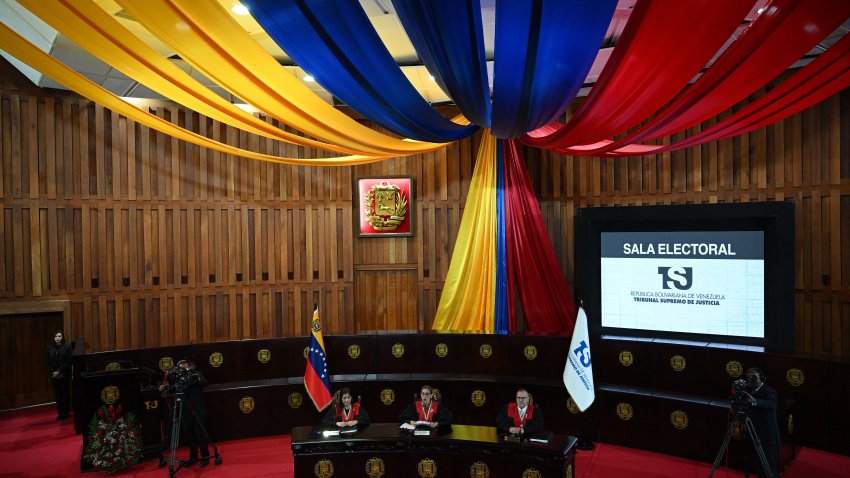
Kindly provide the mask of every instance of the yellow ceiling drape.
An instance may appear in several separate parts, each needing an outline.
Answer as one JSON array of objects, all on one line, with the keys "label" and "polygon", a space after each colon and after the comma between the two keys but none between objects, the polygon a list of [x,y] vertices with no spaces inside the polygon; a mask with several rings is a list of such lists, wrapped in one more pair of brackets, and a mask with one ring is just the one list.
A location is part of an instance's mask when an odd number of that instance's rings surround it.
[{"label": "yellow ceiling drape", "polygon": [[274,139],[308,147],[319,148],[347,154],[375,155],[375,151],[362,151],[303,137],[277,128],[237,107],[200,83],[134,35],[103,9],[90,0],[19,0],[20,4],[39,17],[84,49],[131,78],[182,105],[205,116],[251,133]]},{"label": "yellow ceiling drape", "polygon": [[497,211],[496,198],[497,179],[496,138],[492,136],[489,130],[483,130],[483,135],[476,158],[475,167],[451,262],[432,328],[440,332],[468,331],[493,332],[495,319]]},{"label": "yellow ceiling drape", "polygon": [[218,2],[199,2],[195,0],[148,0],[141,2],[130,0],[116,0],[125,10],[196,69],[236,96],[285,123],[313,137],[356,150],[385,155],[410,155],[443,148],[445,144],[431,143],[397,139],[380,133],[359,123],[327,103],[311,91],[284,68],[243,29]]},{"label": "yellow ceiling drape", "polygon": [[350,165],[368,163],[386,158],[382,156],[368,156],[356,155],[331,158],[321,158],[311,159],[282,157],[250,151],[215,141],[171,123],[146,111],[142,110],[120,98],[72,70],[19,35],[4,24],[0,22],[0,48],[65,86],[127,118],[161,132],[191,143],[224,153],[265,161],[288,164],[327,166]]}]

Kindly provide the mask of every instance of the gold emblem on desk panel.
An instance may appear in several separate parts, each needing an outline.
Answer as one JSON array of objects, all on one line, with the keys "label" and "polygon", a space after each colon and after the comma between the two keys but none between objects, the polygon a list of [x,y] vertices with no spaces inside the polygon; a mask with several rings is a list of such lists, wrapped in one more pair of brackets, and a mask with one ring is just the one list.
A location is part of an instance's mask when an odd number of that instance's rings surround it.
[{"label": "gold emblem on desk panel", "polygon": [[360,347],[357,344],[353,344],[348,347],[347,352],[350,358],[355,359],[359,357],[361,353]]},{"label": "gold emblem on desk panel", "polygon": [[481,357],[486,359],[491,357],[492,355],[492,349],[491,345],[487,344],[482,344],[479,349],[479,354],[480,352]]},{"label": "gold emblem on desk panel", "polygon": [[672,425],[677,429],[682,430],[688,427],[688,416],[686,412],[680,410],[676,410],[671,413],[670,420]]},{"label": "gold emblem on desk panel", "polygon": [[210,365],[216,368],[221,366],[223,362],[223,356],[222,354],[218,352],[213,352],[209,357],[209,361]]},{"label": "gold emblem on desk panel", "polygon": [[164,356],[159,360],[158,365],[161,371],[165,372],[172,368],[174,364],[172,357],[168,356]]},{"label": "gold emblem on desk panel", "polygon": [[474,405],[478,407],[483,406],[486,402],[486,393],[481,390],[474,390],[471,395],[471,400]]},{"label": "gold emblem on desk panel", "polygon": [[432,388],[432,399],[438,402],[442,402],[441,398],[441,394],[440,390],[436,388]]},{"label": "gold emblem on desk panel", "polygon": [[524,348],[524,352],[523,352],[526,359],[530,361],[536,359],[537,355],[538,355],[537,348],[533,345],[529,345]]},{"label": "gold emblem on desk panel", "polygon": [[727,362],[725,366],[725,369],[728,375],[732,378],[737,378],[741,376],[743,372],[743,367],[741,363],[732,359],[731,361]]},{"label": "gold emblem on desk panel", "polygon": [[621,402],[616,407],[616,411],[617,415],[621,420],[626,421],[630,420],[633,416],[633,408],[629,403]]},{"label": "gold emblem on desk panel", "polygon": [[798,387],[804,383],[805,379],[804,372],[797,368],[790,368],[786,373],[786,378],[791,386]]},{"label": "gold emblem on desk panel", "polygon": [[380,398],[381,402],[385,405],[390,405],[394,403],[395,397],[394,390],[387,388],[382,390],[380,394]]},{"label": "gold emblem on desk panel", "polygon": [[683,371],[686,367],[686,359],[681,355],[676,355],[670,358],[670,365],[673,370],[679,372]]},{"label": "gold emblem on desk panel", "polygon": [[103,402],[110,405],[116,402],[120,397],[120,389],[116,386],[112,385],[108,385],[102,389],[100,396]]},{"label": "gold emblem on desk panel", "polygon": [[405,350],[404,346],[400,343],[397,343],[392,346],[392,355],[396,358],[400,358],[404,356]]},{"label": "gold emblem on desk panel", "polygon": [[737,440],[741,440],[745,439],[746,429],[744,425],[741,421],[736,421],[732,424],[732,428],[731,432],[733,437]]},{"label": "gold emblem on desk panel", "polygon": [[522,478],[542,478],[542,473],[537,470],[533,468],[529,468],[523,471]]},{"label": "gold emblem on desk panel", "polygon": [[573,468],[571,464],[569,464],[567,468],[567,478],[573,478]]},{"label": "gold emblem on desk panel", "polygon": [[302,354],[305,359],[308,357],[309,346],[305,347]]},{"label": "gold emblem on desk panel", "polygon": [[241,399],[239,403],[239,408],[243,413],[248,414],[253,411],[255,407],[255,402],[252,396],[246,396]]},{"label": "gold emblem on desk panel", "polygon": [[633,364],[633,360],[634,362],[632,351],[624,350],[619,353],[618,359],[622,366],[627,367]]},{"label": "gold emblem on desk panel", "polygon": [[114,362],[109,362],[105,367],[106,372],[107,371],[112,371],[121,370],[121,365],[117,362],[112,361]]},{"label": "gold emblem on desk panel", "polygon": [[489,478],[490,472],[488,465],[484,463],[479,461],[472,464],[470,468],[470,478]]},{"label": "gold emblem on desk panel", "polygon": [[333,464],[330,460],[322,459],[317,462],[314,467],[314,473],[317,478],[328,478],[332,477],[334,473],[334,469]]},{"label": "gold emblem on desk panel", "polygon": [[269,349],[265,348],[261,349],[257,352],[257,359],[259,362],[264,364],[269,362],[271,358],[271,353]]},{"label": "gold emblem on desk panel", "polygon": [[381,478],[384,474],[385,470],[385,466],[384,462],[381,458],[373,457],[366,461],[365,468],[366,473],[369,478]]},{"label": "gold emblem on desk panel", "polygon": [[435,353],[438,357],[443,358],[447,356],[448,352],[448,348],[446,344],[441,342],[436,345],[435,349]]},{"label": "gold emblem on desk panel", "polygon": [[303,399],[301,394],[297,392],[294,392],[289,394],[287,401],[289,406],[294,409],[298,408],[303,404]]},{"label": "gold emblem on desk panel", "polygon": [[417,468],[419,476],[423,478],[434,478],[437,474],[437,467],[436,462],[432,459],[427,458],[419,461]]},{"label": "gold emblem on desk panel", "polygon": [[389,231],[394,230],[403,222],[408,211],[408,199],[405,194],[398,185],[392,184],[385,180],[372,186],[369,192],[363,196],[364,212],[369,222],[376,231]]},{"label": "gold emblem on desk panel", "polygon": [[580,410],[577,405],[573,398],[569,396],[566,402],[566,406],[570,413],[575,414],[581,413],[580,412]]}]

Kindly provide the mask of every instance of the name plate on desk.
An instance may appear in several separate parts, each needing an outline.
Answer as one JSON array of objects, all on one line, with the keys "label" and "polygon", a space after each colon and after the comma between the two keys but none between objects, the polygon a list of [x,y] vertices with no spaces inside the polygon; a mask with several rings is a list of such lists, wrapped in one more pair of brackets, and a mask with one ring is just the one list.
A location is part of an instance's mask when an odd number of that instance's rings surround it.
[{"label": "name plate on desk", "polygon": [[423,430],[417,429],[413,431],[414,436],[430,436],[431,432],[430,430]]},{"label": "name plate on desk", "polygon": [[340,430],[326,430],[322,432],[322,436],[326,437],[335,436],[339,436],[340,434]]},{"label": "name plate on desk", "polygon": [[529,442],[537,444],[548,444],[553,434],[551,431],[544,431],[527,436]]}]

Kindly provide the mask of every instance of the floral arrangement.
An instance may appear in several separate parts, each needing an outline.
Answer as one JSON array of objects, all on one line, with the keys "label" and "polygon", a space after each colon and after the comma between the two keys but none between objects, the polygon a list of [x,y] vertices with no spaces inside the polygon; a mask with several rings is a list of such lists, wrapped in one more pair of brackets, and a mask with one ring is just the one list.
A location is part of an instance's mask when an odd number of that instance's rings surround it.
[{"label": "floral arrangement", "polygon": [[102,405],[90,422],[87,449],[92,464],[96,469],[111,474],[124,469],[138,462],[142,455],[141,433],[132,413],[128,413],[126,417],[122,416],[121,405],[117,407]]}]

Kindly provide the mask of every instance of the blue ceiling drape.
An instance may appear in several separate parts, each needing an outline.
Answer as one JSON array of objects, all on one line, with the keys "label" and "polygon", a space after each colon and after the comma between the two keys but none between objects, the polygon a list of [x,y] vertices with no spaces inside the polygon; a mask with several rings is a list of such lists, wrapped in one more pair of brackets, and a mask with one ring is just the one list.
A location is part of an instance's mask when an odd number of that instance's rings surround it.
[{"label": "blue ceiling drape", "polygon": [[332,94],[367,118],[384,127],[401,135],[424,141],[445,142],[465,138],[478,128],[474,125],[459,125],[442,116],[427,103],[406,78],[382,42],[359,3],[353,0],[288,0],[284,1],[242,0],[255,19],[287,54]]},{"label": "blue ceiling drape", "polygon": [[496,0],[496,30],[494,68],[492,128],[494,136],[502,138],[518,137],[551,121],[563,113],[578,93],[594,61],[617,4],[617,0],[584,0],[532,1]]},{"label": "blue ceiling drape", "polygon": [[438,84],[453,100],[462,114],[474,124],[484,127],[490,127],[490,93],[487,75],[480,0],[393,0],[393,5],[406,32],[421,60]]}]

